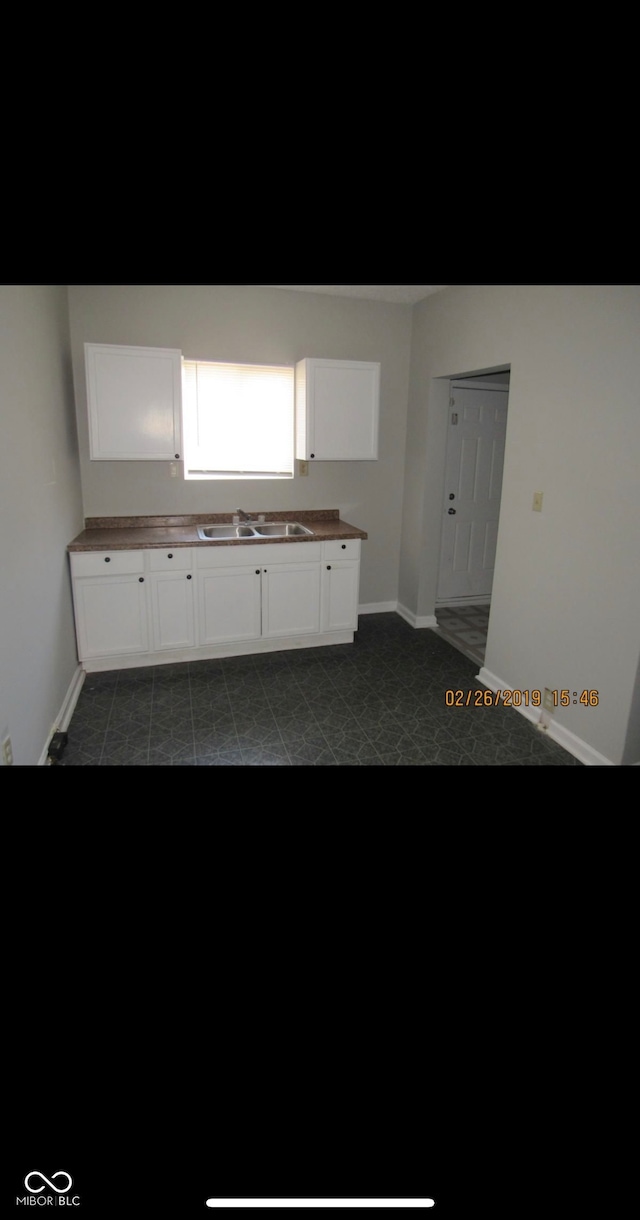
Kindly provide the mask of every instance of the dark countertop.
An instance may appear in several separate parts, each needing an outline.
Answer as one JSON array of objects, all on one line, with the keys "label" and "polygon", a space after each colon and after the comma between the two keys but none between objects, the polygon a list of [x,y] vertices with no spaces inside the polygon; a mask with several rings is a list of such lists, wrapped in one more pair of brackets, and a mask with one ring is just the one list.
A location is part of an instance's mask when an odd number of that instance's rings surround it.
[{"label": "dark countertop", "polygon": [[[198,537],[197,526],[211,524],[231,524],[233,514],[195,514],[178,516],[110,517],[85,519],[85,529],[66,547],[69,552],[80,552],[162,548],[168,545],[175,547],[207,547],[285,544],[350,539],[368,539],[366,532],[340,519],[338,510],[278,511],[265,512],[265,523],[280,521],[298,521],[313,530],[313,535],[300,537],[237,539],[223,539],[212,541],[203,541]],[[250,515],[255,519],[262,510],[251,511]]]}]

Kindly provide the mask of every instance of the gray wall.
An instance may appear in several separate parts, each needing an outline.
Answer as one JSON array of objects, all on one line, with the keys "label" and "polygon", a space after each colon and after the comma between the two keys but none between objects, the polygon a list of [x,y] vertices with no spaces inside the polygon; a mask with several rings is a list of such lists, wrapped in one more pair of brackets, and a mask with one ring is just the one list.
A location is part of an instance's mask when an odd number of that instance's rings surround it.
[{"label": "gray wall", "polygon": [[[362,549],[360,603],[396,603],[397,594],[412,312],[410,307],[251,286],[153,286],[71,286],[69,290],[71,335],[85,516],[227,512],[241,505],[246,511],[338,508],[342,518],[370,534]],[[381,362],[381,391],[379,461],[311,463],[309,475],[288,481],[193,482],[171,477],[169,462],[90,462],[89,451],[84,356],[84,342],[161,346],[180,349],[184,357],[219,361],[293,364],[305,356]]]},{"label": "gray wall", "polygon": [[[599,707],[570,706],[556,711],[555,722],[613,764],[640,762],[637,679],[640,650],[640,344],[640,288],[633,286],[454,286],[425,300],[414,308],[399,600],[419,617],[434,614],[443,498],[443,482],[449,377],[511,367],[502,503],[485,669],[505,688],[529,690],[547,687],[599,691]],[[544,492],[543,512],[532,513],[533,491]]]},{"label": "gray wall", "polygon": [[0,409],[3,441],[0,450],[0,505],[3,527],[0,536],[0,734],[10,733],[15,765],[36,765],[46,750],[77,666],[73,616],[66,547],[83,523],[70,349],[67,289],[63,286],[1,285],[0,290]]}]

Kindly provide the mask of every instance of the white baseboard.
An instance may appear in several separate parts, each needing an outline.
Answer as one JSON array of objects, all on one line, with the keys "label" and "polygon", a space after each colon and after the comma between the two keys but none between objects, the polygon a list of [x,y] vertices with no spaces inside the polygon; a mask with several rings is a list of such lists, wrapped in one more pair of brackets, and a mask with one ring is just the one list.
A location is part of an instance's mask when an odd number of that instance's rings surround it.
[{"label": "white baseboard", "polygon": [[[544,712],[541,707],[523,706],[514,708],[543,732],[586,765],[607,766],[616,765],[564,727],[555,723],[552,715]],[[494,692],[510,689],[508,684],[501,680],[483,666],[475,677],[484,685]]]},{"label": "white baseboard", "polygon": [[45,745],[38,762],[37,766],[49,765],[48,749],[55,732],[66,731],[70,722],[86,676],[82,666],[78,665],[75,671],[59,712],[49,732]]},{"label": "white baseboard", "polygon": [[405,606],[397,604],[397,613],[413,627],[418,629],[427,628],[433,628],[437,626],[437,621],[436,617],[432,615],[428,616],[417,616]]}]

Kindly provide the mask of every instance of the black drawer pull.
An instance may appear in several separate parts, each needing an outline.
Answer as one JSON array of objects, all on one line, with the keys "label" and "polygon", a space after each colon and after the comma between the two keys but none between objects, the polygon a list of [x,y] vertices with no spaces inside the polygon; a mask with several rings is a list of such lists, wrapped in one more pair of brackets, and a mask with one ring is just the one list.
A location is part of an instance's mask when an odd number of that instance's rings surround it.
[{"label": "black drawer pull", "polygon": [[111,561],[110,558],[111,557],[105,557],[105,558],[104,562],[107,563]]}]

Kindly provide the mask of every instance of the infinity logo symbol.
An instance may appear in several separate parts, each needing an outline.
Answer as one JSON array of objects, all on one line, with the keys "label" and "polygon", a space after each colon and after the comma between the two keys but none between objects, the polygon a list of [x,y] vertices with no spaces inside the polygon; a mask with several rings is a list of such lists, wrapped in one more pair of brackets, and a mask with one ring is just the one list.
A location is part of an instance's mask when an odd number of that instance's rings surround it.
[{"label": "infinity logo symbol", "polygon": [[[38,1193],[44,1189],[44,1184],[49,1185],[55,1192],[60,1194],[65,1193],[71,1188],[72,1183],[72,1179],[70,1175],[64,1171],[58,1171],[51,1176],[55,1179],[61,1176],[67,1177],[68,1185],[63,1188],[59,1188],[43,1174],[39,1171],[31,1171],[26,1176],[24,1181],[26,1189],[33,1193]],[[29,1179],[37,1175],[44,1183],[40,1188],[33,1188],[29,1186]]]}]

